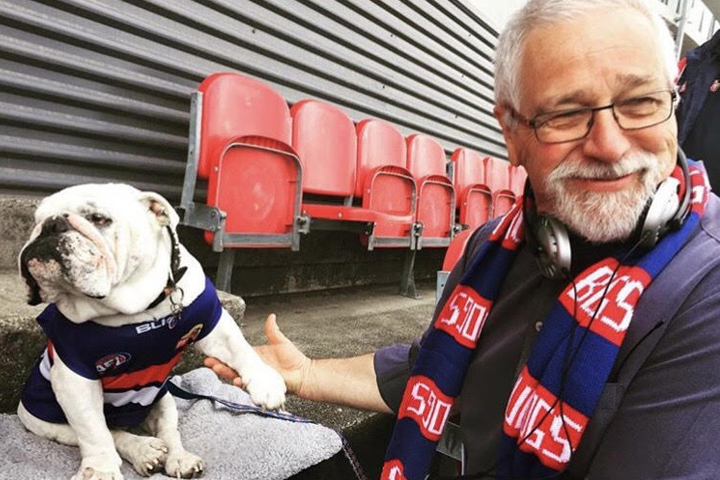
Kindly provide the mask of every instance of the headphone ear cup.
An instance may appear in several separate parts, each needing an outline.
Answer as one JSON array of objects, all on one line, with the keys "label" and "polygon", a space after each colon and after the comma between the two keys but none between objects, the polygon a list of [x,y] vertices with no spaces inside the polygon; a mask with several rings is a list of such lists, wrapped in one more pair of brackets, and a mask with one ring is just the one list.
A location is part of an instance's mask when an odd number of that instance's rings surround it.
[{"label": "headphone ear cup", "polygon": [[551,216],[547,215],[538,215],[537,220],[534,226],[534,238],[537,243],[537,251],[536,256],[537,262],[543,276],[552,279],[560,279],[565,278],[569,275],[571,263],[571,246],[568,232],[563,223]]},{"label": "headphone ear cup", "polygon": [[681,183],[676,178],[668,177],[659,185],[652,197],[642,220],[642,225],[640,229],[640,245],[645,248],[652,248],[667,229],[670,221],[676,214],[680,206],[680,201],[678,197],[678,190]]}]

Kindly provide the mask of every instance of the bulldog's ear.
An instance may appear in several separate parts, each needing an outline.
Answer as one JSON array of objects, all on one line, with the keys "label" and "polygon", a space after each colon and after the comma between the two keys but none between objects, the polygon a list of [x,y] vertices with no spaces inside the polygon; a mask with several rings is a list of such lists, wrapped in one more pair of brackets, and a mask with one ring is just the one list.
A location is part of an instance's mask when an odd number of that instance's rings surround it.
[{"label": "bulldog's ear", "polygon": [[169,225],[174,229],[176,228],[179,222],[179,217],[177,213],[167,200],[160,195],[154,192],[142,192],[139,197],[139,201],[155,214],[158,219],[159,224],[163,227]]},{"label": "bulldog's ear", "polygon": [[42,303],[42,299],[40,295],[40,287],[36,280],[32,277],[26,264],[21,262],[20,265],[20,269],[21,275],[25,282],[26,290],[26,299],[28,304],[34,306]]},{"label": "bulldog's ear", "polygon": [[42,299],[40,295],[40,287],[38,283],[29,271],[28,263],[30,260],[28,256],[26,247],[32,242],[28,241],[22,248],[20,253],[18,256],[18,265],[21,276],[24,281],[26,289],[26,299],[28,304],[33,306],[42,303]]}]

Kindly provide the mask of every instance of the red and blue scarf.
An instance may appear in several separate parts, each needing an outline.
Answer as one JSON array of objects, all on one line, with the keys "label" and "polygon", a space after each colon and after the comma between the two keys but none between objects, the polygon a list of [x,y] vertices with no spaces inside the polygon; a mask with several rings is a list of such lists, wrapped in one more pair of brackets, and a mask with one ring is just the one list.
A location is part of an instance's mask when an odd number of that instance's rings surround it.
[{"label": "red and blue scarf", "polygon": [[[499,478],[533,478],[556,474],[566,469],[572,454],[579,444],[596,407],[633,316],[635,307],[646,288],[682,247],[698,224],[710,191],[701,164],[690,162],[691,209],[681,228],[666,234],[655,247],[632,262],[620,264],[620,255],[607,257],[584,270],[562,292],[549,313],[514,386],[505,411],[503,445],[492,476]],[[423,480],[454,401],[460,392],[466,372],[484,325],[499,293],[500,287],[523,241],[522,197],[500,222],[479,250],[466,273],[447,300],[425,339],[408,381],[398,413],[398,419],[387,451],[381,480]],[[686,188],[679,166],[673,175],[680,178],[682,189]]]}]

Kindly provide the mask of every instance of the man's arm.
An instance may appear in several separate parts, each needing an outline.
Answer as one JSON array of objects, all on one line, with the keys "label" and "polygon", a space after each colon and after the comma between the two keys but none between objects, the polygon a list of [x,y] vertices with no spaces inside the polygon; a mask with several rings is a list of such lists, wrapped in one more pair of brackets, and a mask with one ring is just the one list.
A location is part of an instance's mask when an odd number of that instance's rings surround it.
[{"label": "man's arm", "polygon": [[361,409],[387,413],[392,413],[391,409],[384,402],[379,391],[373,363],[374,353],[361,356],[341,359],[328,359],[312,360],[302,389],[297,396],[312,400],[338,404]]},{"label": "man's arm", "polygon": [[[342,405],[361,409],[391,413],[390,409],[383,400],[379,391],[373,363],[374,353],[350,358],[312,360],[306,356],[282,333],[277,325],[275,315],[271,313],[266,320],[265,329],[268,345],[254,347],[263,361],[279,372],[285,381],[289,392],[306,399]],[[213,358],[206,358],[205,365],[213,369],[218,375],[231,380],[238,386],[242,386],[242,382],[235,371]]]},{"label": "man's arm", "polygon": [[[271,314],[266,320],[265,329],[268,345],[255,347],[261,358],[280,373],[285,380],[288,391],[302,398],[374,411],[391,413],[398,408],[419,344],[387,347],[380,350],[376,359],[375,353],[349,358],[312,360],[305,356],[278,328],[275,315]],[[469,239],[465,250],[450,275],[432,319],[438,315],[440,309],[463,275],[469,259],[473,257],[481,243],[485,240],[499,220],[494,220],[479,228]],[[214,358],[206,358],[205,365],[213,369],[216,373],[242,387],[242,383],[234,371]]]}]

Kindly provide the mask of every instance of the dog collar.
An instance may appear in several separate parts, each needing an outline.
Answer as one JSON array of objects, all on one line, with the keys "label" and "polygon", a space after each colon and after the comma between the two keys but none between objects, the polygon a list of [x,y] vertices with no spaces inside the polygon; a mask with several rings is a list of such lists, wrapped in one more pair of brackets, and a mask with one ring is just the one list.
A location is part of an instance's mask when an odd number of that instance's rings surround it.
[{"label": "dog collar", "polygon": [[180,267],[180,249],[176,234],[169,225],[166,227],[171,240],[171,260],[170,269],[166,285],[159,294],[148,306],[146,310],[153,308],[158,305],[169,296],[173,307],[173,314],[178,315],[182,309],[182,295],[179,303],[173,301],[172,294],[178,290],[182,293],[182,289],[177,286],[178,283],[187,271],[187,267]]}]

